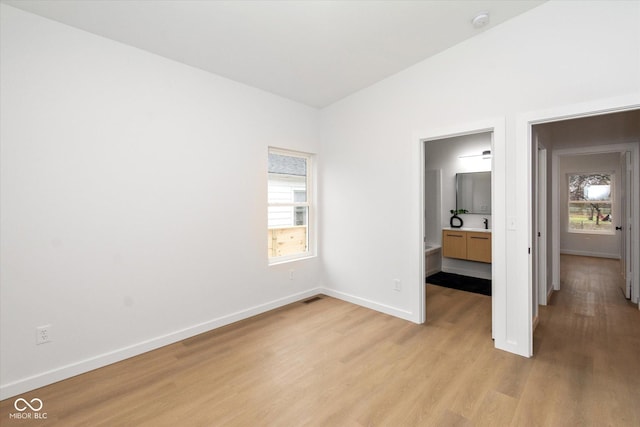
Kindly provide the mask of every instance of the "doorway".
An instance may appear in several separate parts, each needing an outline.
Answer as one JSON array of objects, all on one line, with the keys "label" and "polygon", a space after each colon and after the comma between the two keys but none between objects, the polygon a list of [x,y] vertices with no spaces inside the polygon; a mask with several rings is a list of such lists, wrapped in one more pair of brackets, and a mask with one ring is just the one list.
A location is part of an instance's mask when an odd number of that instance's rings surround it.
[{"label": "doorway", "polygon": [[[549,182],[546,202],[551,209],[547,216],[550,237],[544,247],[547,252],[547,270],[542,270],[538,262],[532,261],[532,301],[538,295],[541,306],[547,303],[543,297],[561,289],[561,262],[563,255],[588,256],[619,261],[621,290],[625,296],[636,304],[640,303],[639,264],[638,250],[640,245],[639,216],[638,174],[633,174],[640,164],[640,110],[636,107],[614,111],[586,113],[562,119],[548,117],[537,121],[528,121],[531,128],[532,212],[532,240],[534,254],[538,244],[536,232],[539,219],[535,197],[538,193],[540,182],[535,175],[538,169],[533,158],[537,142],[542,142],[551,153],[548,157],[551,166],[545,173]],[[571,195],[570,182],[571,178],[583,187],[590,186],[595,190],[609,187],[614,198],[612,207],[607,207],[604,200],[592,200],[595,196]],[[608,178],[612,182],[595,182]],[[543,277],[551,279],[544,284]],[[613,209],[614,213],[604,210]]]},{"label": "doorway", "polygon": [[[439,270],[446,272],[461,273],[466,276],[490,280],[492,288],[504,286],[496,272],[501,268],[492,263],[485,263],[441,257],[442,237],[442,229],[450,226],[451,210],[460,209],[456,205],[456,173],[489,172],[492,177],[489,183],[491,199],[484,207],[484,212],[462,214],[463,228],[485,228],[485,219],[490,233],[494,234],[492,228],[503,221],[502,212],[496,207],[505,201],[502,193],[494,191],[495,181],[493,177],[496,167],[496,161],[501,162],[501,155],[494,155],[503,142],[503,130],[499,124],[494,126],[467,130],[438,133],[431,137],[420,139],[421,153],[421,260],[421,286],[422,322],[427,321],[429,317],[426,308],[426,292],[425,277],[434,273],[433,265],[429,263],[428,250],[432,251],[437,247],[440,260]],[[491,296],[491,336],[495,337],[496,326],[505,323],[505,318],[497,319],[498,314],[495,308],[495,298]],[[490,252],[495,256],[496,243],[505,237],[499,232],[493,236]],[[499,258],[496,263],[500,264],[503,258]]]}]

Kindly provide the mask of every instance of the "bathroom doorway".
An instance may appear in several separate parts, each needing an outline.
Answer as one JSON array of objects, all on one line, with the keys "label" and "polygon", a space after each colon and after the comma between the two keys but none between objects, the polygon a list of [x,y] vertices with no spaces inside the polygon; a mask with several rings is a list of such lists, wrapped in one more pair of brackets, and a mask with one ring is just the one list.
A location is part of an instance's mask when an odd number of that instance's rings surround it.
[{"label": "bathroom doorway", "polygon": [[[422,183],[421,181],[422,231],[423,252],[422,256],[423,320],[438,322],[437,316],[444,315],[442,310],[429,312],[427,298],[443,298],[442,295],[460,295],[458,290],[428,291],[428,287],[448,285],[427,285],[427,280],[440,272],[474,280],[484,280],[489,282],[490,293],[494,295],[494,286],[501,286],[500,281],[495,280],[495,265],[491,262],[481,262],[461,257],[452,257],[443,246],[443,230],[451,229],[451,211],[467,211],[459,214],[454,226],[461,225],[457,230],[461,232],[483,233],[479,237],[490,236],[497,221],[503,221],[501,213],[496,211],[496,203],[504,203],[503,196],[493,191],[495,186],[494,168],[495,160],[495,143],[494,126],[467,131],[444,133],[433,137],[421,139]],[[477,203],[472,203],[473,197],[480,194],[481,183],[469,190],[465,202],[456,191],[463,179],[482,172],[490,176],[486,186],[489,197],[476,197]],[[495,326],[504,320],[496,320],[495,298],[486,294],[474,296],[484,301],[489,297],[486,314],[491,323],[491,335],[493,339]],[[488,245],[489,261],[495,252],[496,242],[493,238]],[[499,232],[497,239],[505,238]]]},{"label": "bathroom doorway", "polygon": [[[491,148],[492,132],[478,133],[429,141],[425,141],[425,188],[424,238],[426,254],[442,254],[442,231],[460,225],[460,230],[482,231],[491,229],[492,220],[491,209],[491,173],[492,165]],[[469,261],[462,258],[447,258],[439,260],[434,256],[426,256],[426,275],[431,275],[438,271],[491,280],[491,264]],[[453,226],[450,219],[454,210],[464,211],[457,214]]]}]

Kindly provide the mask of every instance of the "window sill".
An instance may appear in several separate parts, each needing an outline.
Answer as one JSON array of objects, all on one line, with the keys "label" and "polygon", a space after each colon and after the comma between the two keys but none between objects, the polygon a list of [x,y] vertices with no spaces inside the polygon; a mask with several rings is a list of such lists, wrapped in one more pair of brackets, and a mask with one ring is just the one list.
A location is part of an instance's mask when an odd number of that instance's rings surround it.
[{"label": "window sill", "polygon": [[577,230],[567,230],[567,233],[571,234],[586,235],[610,236],[613,236],[617,233],[610,231],[601,231],[587,230],[583,231]]},{"label": "window sill", "polygon": [[306,255],[298,257],[272,261],[269,261],[268,265],[270,266],[274,266],[291,263],[294,262],[307,260],[312,259],[317,257],[315,254],[313,255]]}]

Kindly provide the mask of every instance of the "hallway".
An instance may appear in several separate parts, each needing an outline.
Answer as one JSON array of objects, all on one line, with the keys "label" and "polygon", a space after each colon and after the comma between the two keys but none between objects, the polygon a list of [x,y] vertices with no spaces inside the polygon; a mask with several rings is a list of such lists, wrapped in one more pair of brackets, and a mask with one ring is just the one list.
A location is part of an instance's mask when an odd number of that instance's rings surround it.
[{"label": "hallway", "polygon": [[640,405],[637,399],[640,394],[640,312],[636,306],[624,298],[618,283],[619,275],[619,260],[561,255],[561,291],[553,293],[549,305],[540,307],[540,323],[534,334],[534,357],[536,361],[528,380],[539,382],[540,387],[527,387],[523,396],[528,408],[537,412],[536,419],[546,413],[544,425],[638,425],[640,421]]}]

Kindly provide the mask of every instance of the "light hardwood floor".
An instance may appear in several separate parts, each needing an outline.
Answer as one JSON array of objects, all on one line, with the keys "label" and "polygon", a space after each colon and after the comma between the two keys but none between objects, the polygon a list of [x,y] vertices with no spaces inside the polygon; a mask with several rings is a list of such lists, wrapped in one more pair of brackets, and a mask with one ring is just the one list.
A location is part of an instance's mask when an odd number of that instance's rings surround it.
[{"label": "light hardwood floor", "polygon": [[417,325],[328,297],[306,304],[300,302],[20,396],[29,400],[37,396],[43,401],[48,420],[21,422],[9,419],[15,397],[0,403],[1,426],[22,425],[103,426],[458,426],[640,426],[640,310],[623,299],[614,279],[616,261],[563,256],[562,290],[553,295],[549,306],[541,307],[540,322],[534,338],[535,357],[528,359],[494,349],[490,334],[490,297],[427,285],[428,324]]}]

